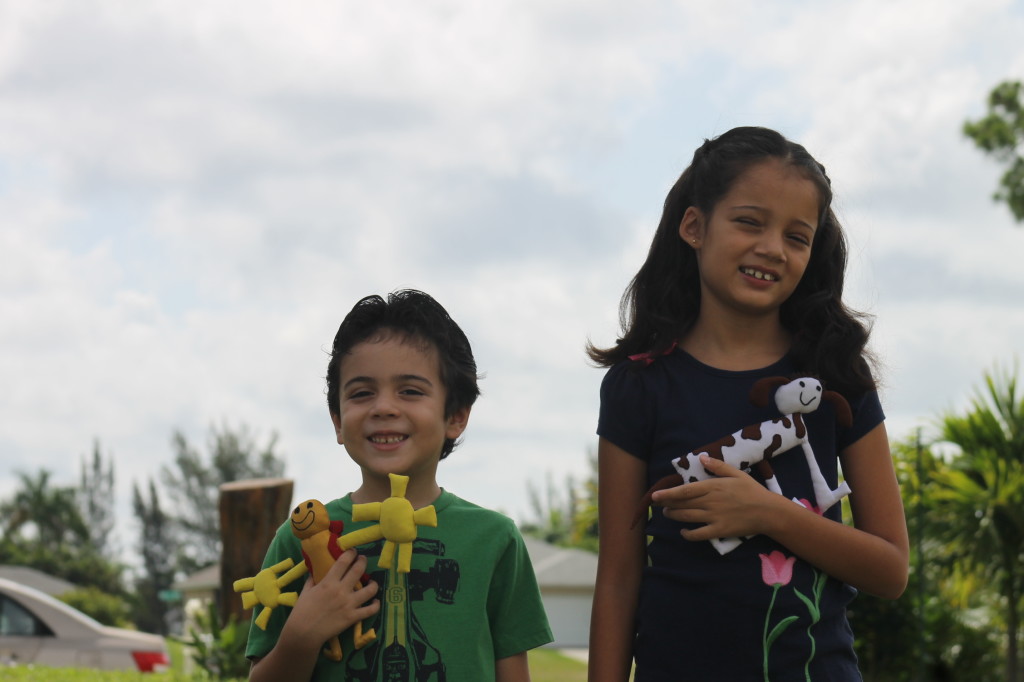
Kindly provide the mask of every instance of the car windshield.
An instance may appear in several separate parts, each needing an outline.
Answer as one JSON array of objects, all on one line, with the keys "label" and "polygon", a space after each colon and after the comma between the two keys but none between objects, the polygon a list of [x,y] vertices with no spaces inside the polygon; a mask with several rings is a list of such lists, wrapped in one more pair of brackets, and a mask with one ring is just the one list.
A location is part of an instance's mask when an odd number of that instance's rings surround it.
[{"label": "car windshield", "polygon": [[[18,597],[22,595],[43,603],[73,619],[88,625],[93,628],[100,628],[104,626],[89,616],[45,593],[24,585],[17,584],[16,588],[11,588],[4,603],[11,603],[23,612],[32,610],[18,601]],[[37,634],[51,634],[47,632]]]},{"label": "car windshield", "polygon": [[28,637],[47,636],[52,634],[49,628],[19,603],[5,595],[0,594],[0,636],[11,637]]}]

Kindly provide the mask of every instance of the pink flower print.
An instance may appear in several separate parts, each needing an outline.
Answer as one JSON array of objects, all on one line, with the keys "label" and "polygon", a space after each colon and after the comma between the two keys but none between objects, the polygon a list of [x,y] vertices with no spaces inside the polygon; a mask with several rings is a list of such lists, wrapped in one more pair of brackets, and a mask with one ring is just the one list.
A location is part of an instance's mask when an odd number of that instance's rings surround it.
[{"label": "pink flower print", "polygon": [[781,551],[775,550],[768,555],[760,554],[763,582],[769,586],[781,586],[788,585],[792,577],[793,567],[796,560],[796,556],[786,557]]},{"label": "pink flower print", "polygon": [[780,551],[775,550],[768,554],[758,554],[761,560],[762,578],[765,584],[773,588],[772,596],[767,610],[764,624],[762,641],[764,682],[769,682],[769,651],[774,641],[798,618],[794,615],[790,615],[779,622],[769,631],[770,618],[779,589],[783,586],[788,585],[792,578],[794,565],[796,560],[795,556],[788,557]]},{"label": "pink flower print", "polygon": [[823,510],[805,498],[800,498],[802,499],[797,500],[798,503],[808,509],[820,516],[824,514],[824,510]]}]

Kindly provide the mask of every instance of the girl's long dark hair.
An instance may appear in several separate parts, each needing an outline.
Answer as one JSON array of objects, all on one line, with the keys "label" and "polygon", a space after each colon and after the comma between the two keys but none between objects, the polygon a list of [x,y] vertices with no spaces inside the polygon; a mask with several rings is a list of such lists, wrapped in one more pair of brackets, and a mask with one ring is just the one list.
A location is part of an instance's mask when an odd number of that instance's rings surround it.
[{"label": "girl's long dark hair", "polygon": [[623,333],[612,348],[587,347],[588,356],[599,366],[609,367],[635,354],[648,353],[654,356],[667,352],[695,324],[700,308],[700,287],[696,254],[679,236],[679,227],[687,207],[694,206],[709,216],[717,202],[727,193],[738,176],[754,164],[775,158],[794,166],[816,185],[820,198],[819,222],[807,268],[795,291],[780,307],[780,321],[793,336],[792,356],[799,371],[819,376],[833,389],[851,398],[875,387],[867,345],[870,330],[865,316],[848,308],[842,301],[848,249],[843,231],[831,207],[832,188],[824,168],[801,145],[791,142],[775,131],[759,127],[739,127],[704,142],[668,194],[662,216],[645,261],[624,292],[620,304],[620,323]]}]

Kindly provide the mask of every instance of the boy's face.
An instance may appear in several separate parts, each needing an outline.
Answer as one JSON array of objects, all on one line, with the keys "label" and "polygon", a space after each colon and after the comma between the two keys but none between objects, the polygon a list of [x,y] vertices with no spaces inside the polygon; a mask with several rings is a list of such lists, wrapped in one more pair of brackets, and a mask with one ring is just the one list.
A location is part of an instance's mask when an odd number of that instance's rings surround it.
[{"label": "boy's face", "polygon": [[413,481],[434,481],[442,447],[446,438],[458,438],[465,429],[470,409],[466,408],[446,418],[445,407],[446,390],[441,381],[436,349],[417,340],[390,336],[383,339],[363,342],[353,347],[340,363],[339,402],[332,412],[338,442],[344,445],[349,454],[362,470],[364,479],[380,479],[386,482],[388,473],[408,475]]}]

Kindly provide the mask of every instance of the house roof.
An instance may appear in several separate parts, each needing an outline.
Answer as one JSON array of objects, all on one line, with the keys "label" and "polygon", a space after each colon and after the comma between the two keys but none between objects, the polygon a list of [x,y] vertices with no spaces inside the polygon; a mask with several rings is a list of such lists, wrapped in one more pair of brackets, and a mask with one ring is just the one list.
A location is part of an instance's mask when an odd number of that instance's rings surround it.
[{"label": "house roof", "polygon": [[530,556],[539,585],[542,589],[559,588],[592,589],[596,581],[597,565],[597,554],[580,549],[559,547],[532,537],[523,537]]},{"label": "house roof", "polygon": [[202,569],[175,583],[172,588],[182,591],[198,591],[219,589],[221,579],[219,562]]},{"label": "house roof", "polygon": [[0,578],[4,578],[35,589],[52,596],[57,596],[78,588],[75,584],[28,567],[8,565],[0,565]]}]

